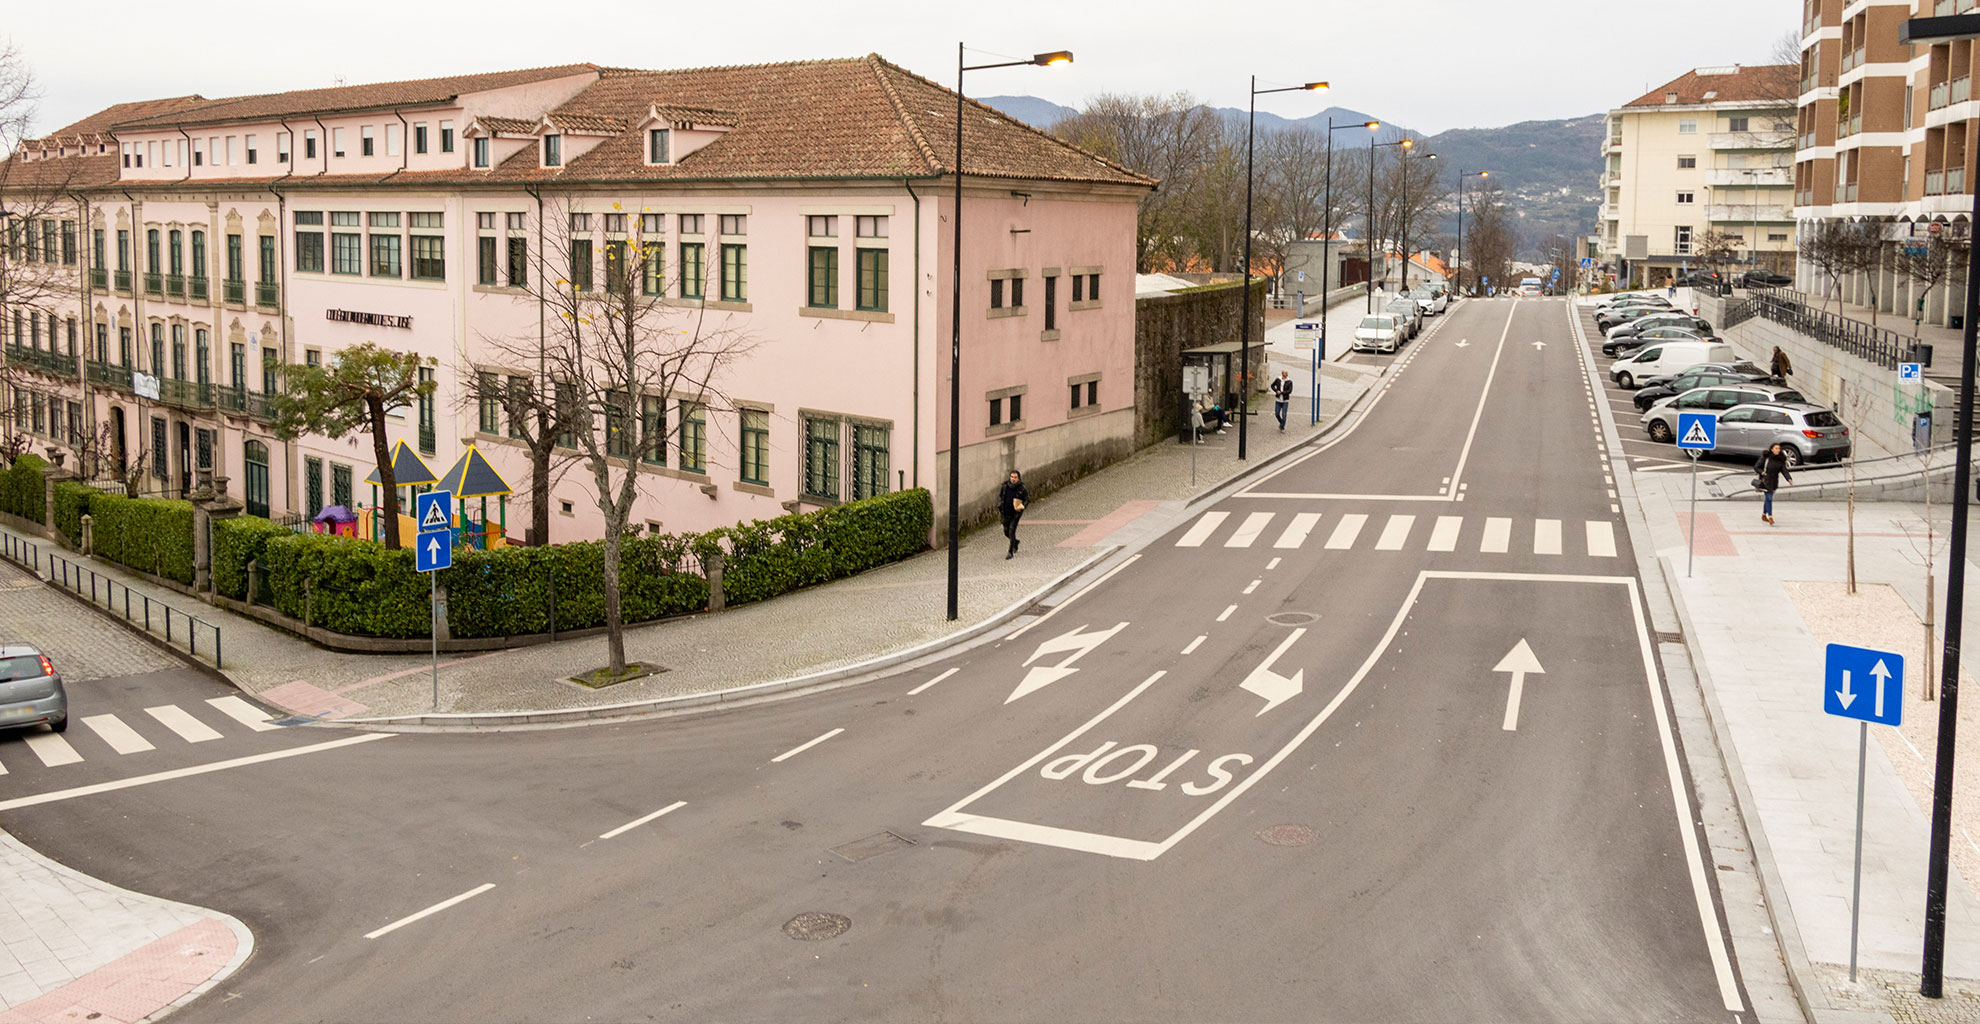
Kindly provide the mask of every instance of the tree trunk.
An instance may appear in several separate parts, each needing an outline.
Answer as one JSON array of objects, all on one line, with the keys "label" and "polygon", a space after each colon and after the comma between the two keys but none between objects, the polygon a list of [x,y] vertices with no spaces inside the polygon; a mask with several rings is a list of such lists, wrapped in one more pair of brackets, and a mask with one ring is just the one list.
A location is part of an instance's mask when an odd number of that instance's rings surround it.
[{"label": "tree trunk", "polygon": [[613,675],[621,674],[627,669],[620,599],[620,556],[624,532],[608,523],[604,539],[603,566],[604,601],[608,643],[608,668]]},{"label": "tree trunk", "polygon": [[375,457],[378,465],[383,498],[382,512],[385,516],[385,543],[388,550],[396,550],[402,547],[399,531],[399,506],[396,480],[387,439],[382,400],[367,399]]},{"label": "tree trunk", "polygon": [[549,544],[549,529],[551,497],[549,476],[550,448],[546,443],[540,448],[534,447],[530,448],[531,468],[530,503],[531,519],[526,534],[526,542],[531,546],[545,546]]}]

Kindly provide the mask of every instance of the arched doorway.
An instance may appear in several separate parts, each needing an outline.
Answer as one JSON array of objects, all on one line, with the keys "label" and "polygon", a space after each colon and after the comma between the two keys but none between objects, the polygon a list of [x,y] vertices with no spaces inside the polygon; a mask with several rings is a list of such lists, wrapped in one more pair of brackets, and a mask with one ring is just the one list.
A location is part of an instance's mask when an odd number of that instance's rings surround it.
[{"label": "arched doorway", "polygon": [[246,508],[247,514],[264,518],[269,517],[269,467],[267,446],[260,441],[248,440],[244,445]]},{"label": "arched doorway", "polygon": [[121,406],[112,405],[110,409],[111,420],[110,457],[111,463],[120,478],[127,473],[125,430],[126,432],[125,411]]}]

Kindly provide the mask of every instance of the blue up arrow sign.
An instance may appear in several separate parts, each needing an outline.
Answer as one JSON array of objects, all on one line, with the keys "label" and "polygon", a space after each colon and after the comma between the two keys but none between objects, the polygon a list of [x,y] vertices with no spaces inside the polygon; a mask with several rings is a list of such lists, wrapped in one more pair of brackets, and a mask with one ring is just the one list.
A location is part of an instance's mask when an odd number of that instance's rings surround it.
[{"label": "blue up arrow sign", "polygon": [[1824,710],[1827,714],[1895,727],[1902,722],[1904,658],[1894,653],[1830,643],[1826,654],[1823,689]]}]

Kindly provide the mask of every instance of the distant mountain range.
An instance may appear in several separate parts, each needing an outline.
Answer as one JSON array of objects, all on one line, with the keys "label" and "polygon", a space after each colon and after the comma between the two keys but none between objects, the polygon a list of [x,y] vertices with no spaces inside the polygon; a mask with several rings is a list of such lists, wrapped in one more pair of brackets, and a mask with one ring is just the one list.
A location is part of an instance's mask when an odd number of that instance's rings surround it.
[{"label": "distant mountain range", "polygon": [[[1390,128],[1410,133],[1425,150],[1436,153],[1448,177],[1462,171],[1488,170],[1519,216],[1522,256],[1535,254],[1550,234],[1584,235],[1595,230],[1596,209],[1600,201],[1598,180],[1603,164],[1599,145],[1606,129],[1604,115],[1597,113],[1575,118],[1521,122],[1497,128],[1452,129],[1429,137],[1386,122],[1379,133],[1336,133],[1336,141],[1344,148],[1361,148],[1378,136],[1384,141],[1396,137]],[[981,102],[1046,131],[1078,110],[1032,96],[984,97]],[[1256,123],[1261,132],[1299,125],[1324,129],[1332,116],[1335,125],[1381,119],[1376,115],[1332,106],[1316,114],[1295,120],[1260,111]],[[1229,107],[1212,109],[1223,116],[1242,119],[1246,111]],[[1442,225],[1443,232],[1454,233],[1455,223]]]}]

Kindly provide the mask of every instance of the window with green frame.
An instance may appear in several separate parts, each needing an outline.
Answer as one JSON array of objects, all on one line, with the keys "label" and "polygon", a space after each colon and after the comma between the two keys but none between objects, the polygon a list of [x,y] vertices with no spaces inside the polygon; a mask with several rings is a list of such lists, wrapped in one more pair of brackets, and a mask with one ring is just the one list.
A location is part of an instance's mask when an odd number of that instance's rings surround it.
[{"label": "window with green frame", "polygon": [[352,466],[332,463],[332,503],[349,509],[352,504],[352,489],[353,471]]},{"label": "window with green frame", "polygon": [[628,418],[621,408],[628,398],[624,391],[609,391],[606,397],[605,424],[607,455],[626,458],[631,456],[635,445],[635,438],[629,427]]},{"label": "window with green frame", "polygon": [[666,290],[665,277],[664,248],[662,244],[657,242],[646,242],[641,245],[642,259],[642,294],[649,296],[663,296]]},{"label": "window with green frame", "polygon": [[508,417],[508,436],[512,438],[524,438],[532,387],[530,379],[523,376],[511,376],[507,378],[505,392]]},{"label": "window with green frame", "polygon": [[572,239],[569,244],[569,259],[568,280],[574,291],[590,291],[593,285],[592,241],[588,239]]},{"label": "window with green frame", "polygon": [[813,246],[809,248],[808,273],[808,305],[817,308],[838,308],[839,249],[835,246]]},{"label": "window with green frame", "polygon": [[888,250],[862,248],[857,251],[857,308],[866,311],[885,311],[888,307]]},{"label": "window with green frame", "polygon": [[667,418],[664,397],[644,394],[641,398],[641,461],[655,465],[665,465],[667,460]]},{"label": "window with green frame", "polygon": [[555,442],[558,447],[573,448],[577,447],[575,433],[579,418],[578,397],[576,385],[566,382],[558,382],[555,386],[555,400],[558,413],[559,429]]},{"label": "window with green frame", "polygon": [[612,239],[605,242],[604,257],[606,286],[609,292],[616,295],[624,293],[629,286],[627,255],[629,242],[621,239]]},{"label": "window with green frame", "polygon": [[841,422],[837,417],[805,416],[803,420],[804,430],[804,464],[803,491],[804,495],[836,501],[840,496],[840,471],[839,452],[841,440]]},{"label": "window with green frame", "polygon": [[853,442],[853,469],[852,497],[857,500],[888,493],[889,453],[890,427],[879,424],[855,423],[852,428]]},{"label": "window with green frame", "polygon": [[370,276],[397,278],[402,277],[401,258],[401,236],[395,234],[375,233],[370,235]]},{"label": "window with green frame", "polygon": [[439,236],[425,236],[413,235],[411,239],[411,275],[412,279],[440,281],[445,279],[445,263],[444,238]]},{"label": "window with green frame", "polygon": [[332,246],[331,272],[335,274],[352,275],[361,274],[363,269],[362,246],[362,235],[355,233],[343,233],[333,232],[331,236]]},{"label": "window with green frame", "polygon": [[496,238],[491,235],[477,236],[477,284],[484,286],[492,286],[497,284],[497,251]]},{"label": "window with green frame", "polygon": [[706,473],[706,406],[700,403],[680,402],[679,454],[679,466],[681,470],[698,473]]},{"label": "window with green frame", "polygon": [[740,410],[740,479],[745,483],[768,486],[769,434],[769,414],[766,410],[745,408]]},{"label": "window with green frame", "polygon": [[506,240],[507,282],[510,287],[518,288],[527,287],[528,276],[527,239],[523,236],[511,235]]},{"label": "window with green frame", "polygon": [[721,293],[722,301],[742,302],[747,301],[747,246],[740,244],[722,244],[721,249],[722,268]]},{"label": "window with green frame", "polygon": [[308,516],[313,517],[324,508],[323,497],[323,460],[319,457],[305,456],[306,507]]},{"label": "window with green frame", "polygon": [[706,269],[705,264],[705,244],[697,242],[681,242],[680,250],[681,297],[699,299],[705,296]]},{"label": "window with green frame", "polygon": [[495,434],[500,432],[500,379],[496,373],[481,371],[476,374],[477,385],[478,429],[481,433]]}]

